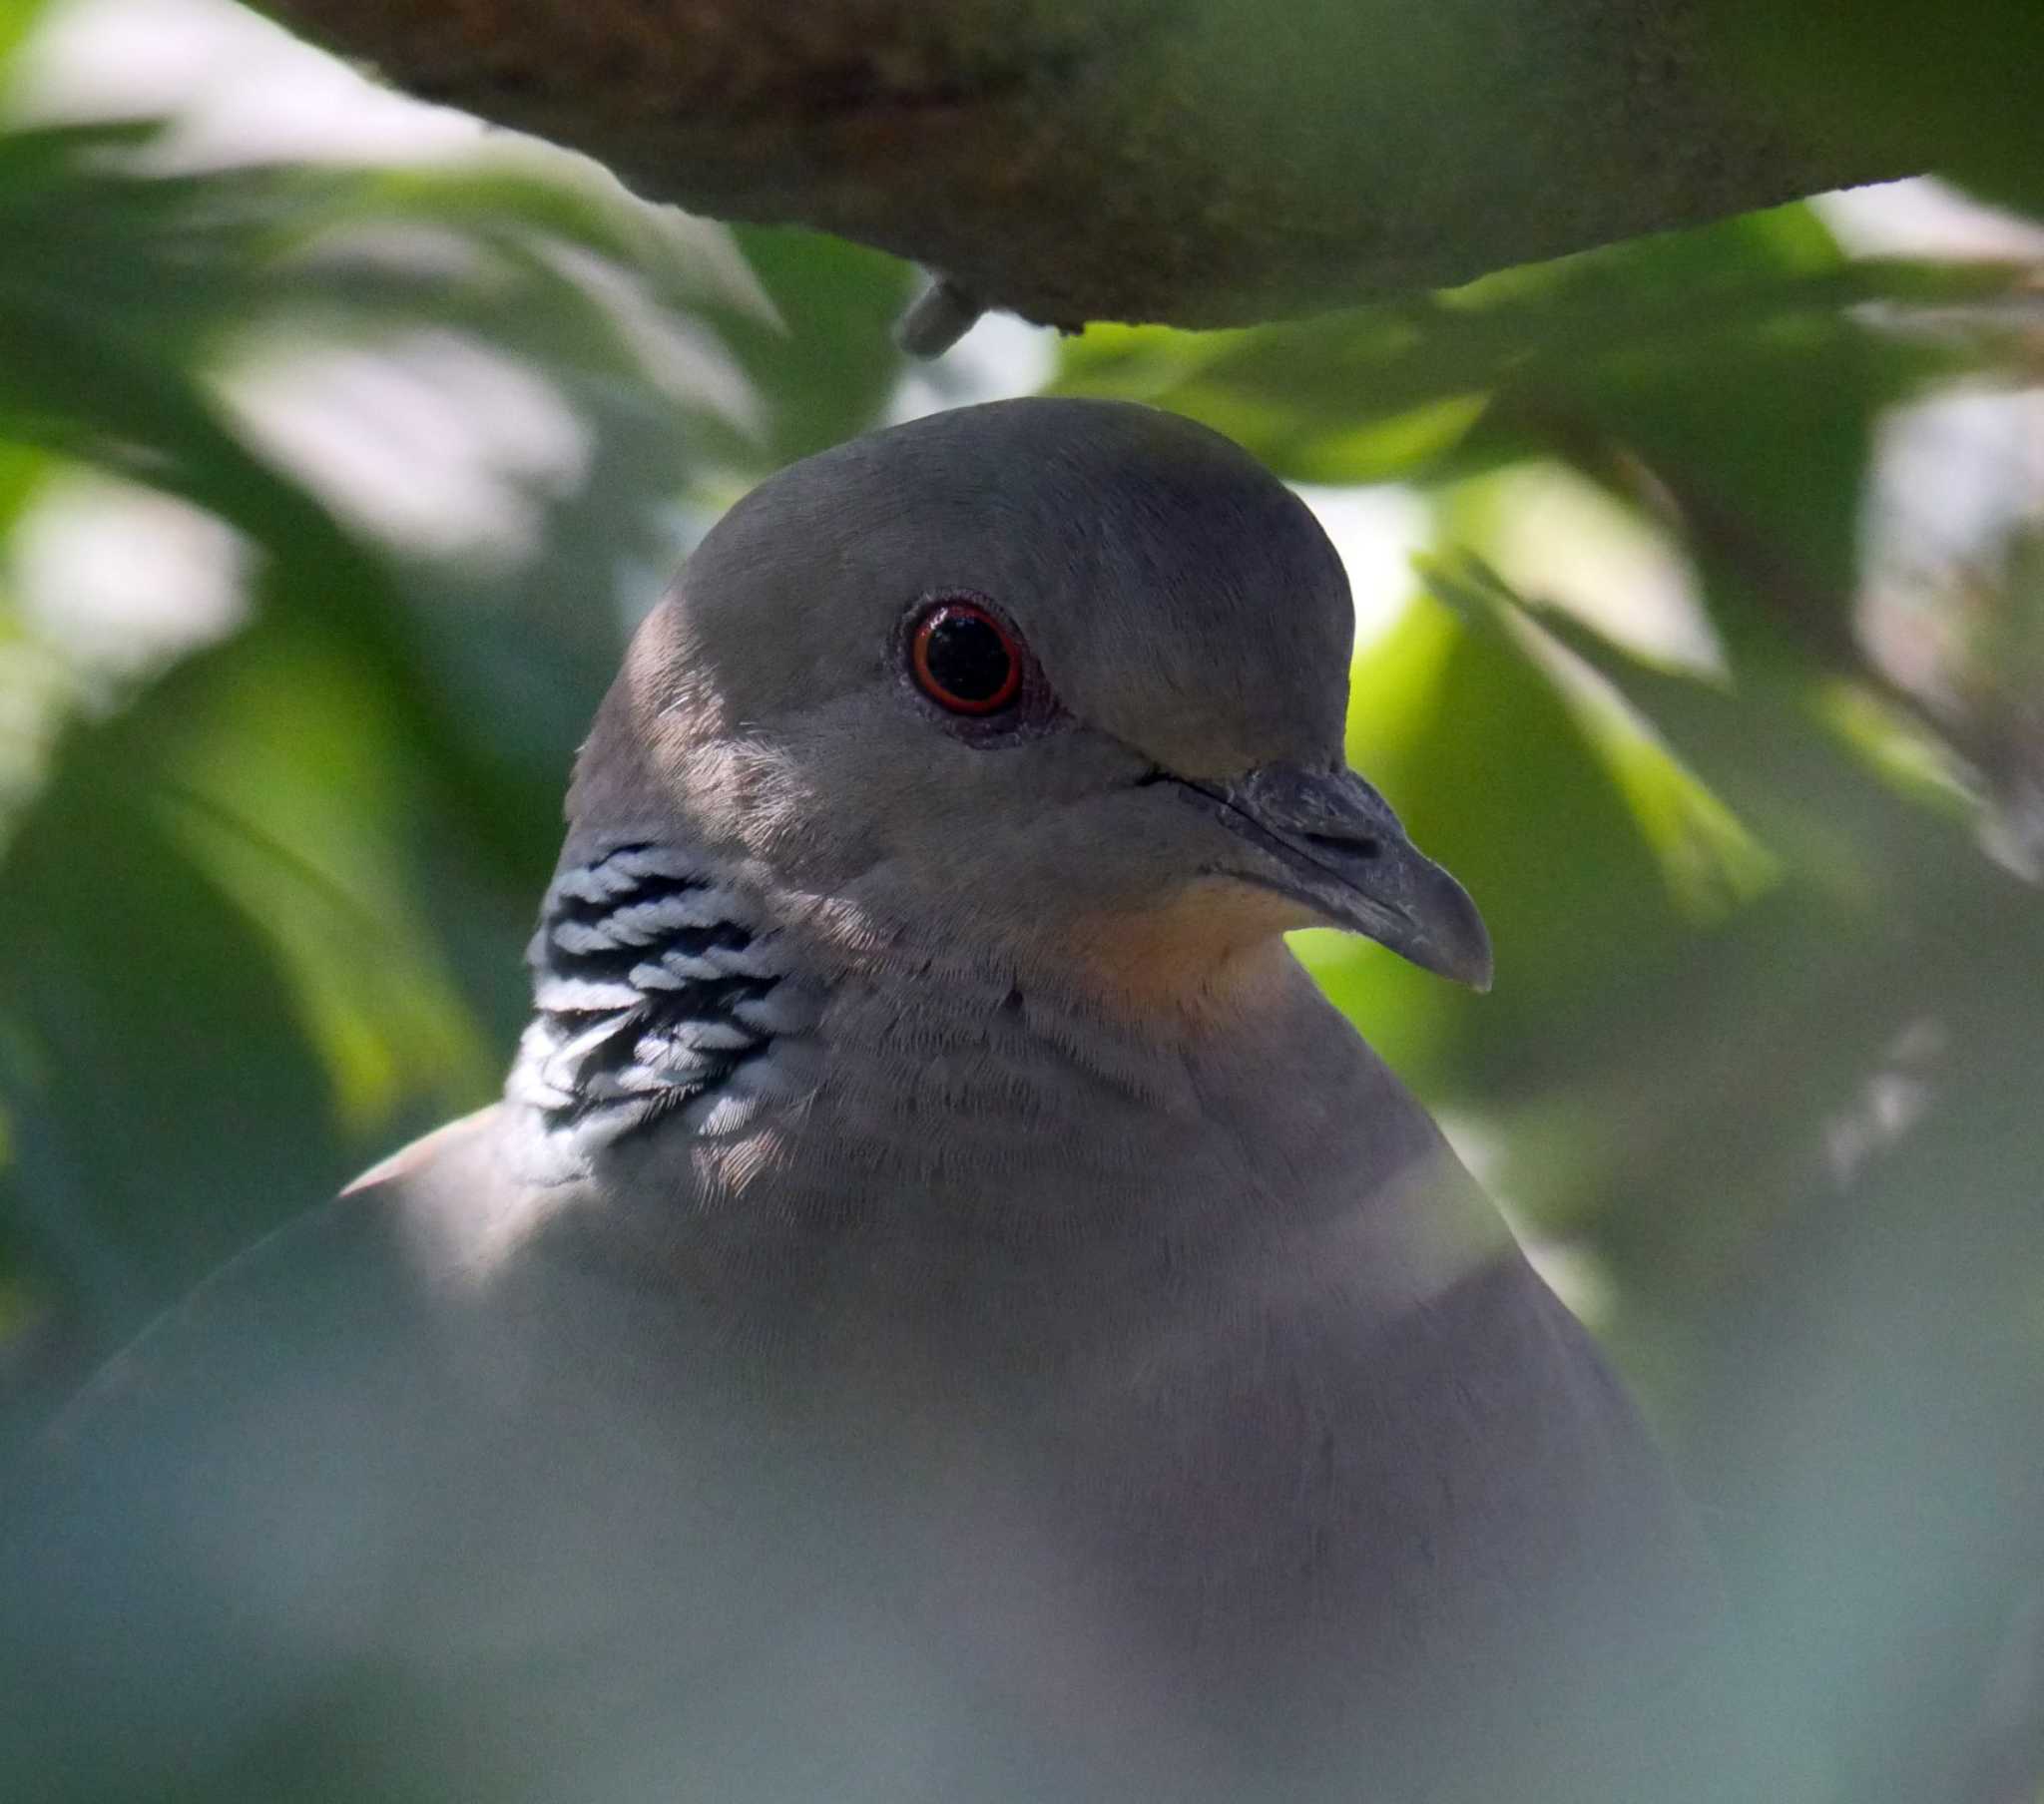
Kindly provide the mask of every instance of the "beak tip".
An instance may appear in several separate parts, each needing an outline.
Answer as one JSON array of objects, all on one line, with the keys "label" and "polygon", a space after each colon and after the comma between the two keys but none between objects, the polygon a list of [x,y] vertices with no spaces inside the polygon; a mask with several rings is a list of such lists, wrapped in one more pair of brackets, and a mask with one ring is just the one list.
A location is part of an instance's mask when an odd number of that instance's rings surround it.
[{"label": "beak tip", "polygon": [[1487,929],[1471,902],[1470,908],[1476,934],[1467,965],[1466,983],[1478,994],[1487,994],[1493,987],[1495,968],[1493,950]]},{"label": "beak tip", "polygon": [[1426,916],[1436,958],[1425,961],[1431,968],[1481,994],[1489,992],[1494,981],[1494,957],[1489,932],[1476,905],[1462,885],[1446,872],[1433,866]]},{"label": "beak tip", "polygon": [[1476,946],[1455,949],[1433,967],[1439,974],[1463,985],[1477,994],[1486,994],[1493,988],[1495,968],[1487,940]]}]

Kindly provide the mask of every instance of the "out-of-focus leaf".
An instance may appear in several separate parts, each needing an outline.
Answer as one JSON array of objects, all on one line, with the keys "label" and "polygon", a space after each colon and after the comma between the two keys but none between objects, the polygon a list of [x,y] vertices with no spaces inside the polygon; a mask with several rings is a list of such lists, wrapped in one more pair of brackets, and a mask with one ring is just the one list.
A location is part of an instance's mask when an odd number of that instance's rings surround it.
[{"label": "out-of-focus leaf", "polygon": [[421,907],[409,872],[403,822],[416,792],[399,715],[370,675],[331,655],[317,634],[256,629],[212,664],[211,678],[173,731],[152,734],[159,756],[170,760],[156,772],[157,814],[187,857],[243,909],[291,982],[307,1040],[325,1064],[343,1128],[374,1133],[408,1102],[422,1099],[442,1113],[486,1098],[498,1075],[433,947],[420,931]]},{"label": "out-of-focus leaf", "polygon": [[329,1083],[278,962],[241,906],[210,883],[126,768],[138,748],[117,725],[68,750],[40,804],[24,821],[0,870],[0,934],[7,946],[5,1099],[14,1124],[15,1159],[3,1176],[5,1212],[14,1233],[34,1245],[44,1286],[57,1285],[73,1332],[89,1347],[133,1330],[152,1309],[286,1211],[307,1206],[335,1179],[346,1156],[330,1131]]},{"label": "out-of-focus leaf", "polygon": [[1538,617],[1489,570],[1474,561],[1433,559],[1420,566],[1430,588],[1478,630],[1500,632],[1547,676],[1628,803],[1637,829],[1656,854],[1675,900],[1692,920],[1714,921],[1759,894],[1773,879],[1776,861],[1745,828],[1731,809],[1673,753],[1661,736],[1602,674],[1542,628]]},{"label": "out-of-focus leaf", "polygon": [[[724,227],[640,205],[597,170],[553,160],[536,167],[520,153],[447,169],[246,168],[189,174],[155,169],[148,160],[160,131],[148,121],[21,130],[0,134],[0,223],[11,252],[0,268],[0,294],[19,328],[51,313],[68,313],[83,330],[187,362],[269,313],[307,309],[327,331],[414,322],[427,313],[442,327],[483,324],[500,345],[544,345],[555,360],[662,378],[645,333],[684,332],[688,309],[715,306],[736,317],[762,317],[767,304]],[[716,374],[714,343],[695,373],[712,376],[685,401],[744,412],[745,389]],[[617,270],[614,284],[577,283],[579,255]]]},{"label": "out-of-focus leaf", "polygon": [[0,441],[0,857],[4,852],[14,817],[42,780],[50,744],[69,702],[73,683],[55,652],[31,638],[20,619],[5,554],[14,525],[49,473],[50,460],[38,451]]},{"label": "out-of-focus leaf", "polygon": [[0,0],[0,104],[7,100],[7,90],[14,71],[13,54],[50,8],[51,0]]},{"label": "out-of-focus leaf", "polygon": [[1818,682],[1807,670],[1797,676],[1763,671],[1721,682],[1695,673],[1664,670],[1627,654],[1584,625],[1552,608],[1533,608],[1489,576],[1488,593],[1529,611],[1545,629],[1609,681],[1674,744],[1766,845],[1842,901],[1861,902],[1891,885],[1903,866],[1975,856],[1979,813],[1950,785],[1926,789],[1913,765],[1875,727],[1866,706],[1841,710],[1833,686]]},{"label": "out-of-focus leaf", "polygon": [[[620,620],[606,602],[600,629],[557,637],[560,648],[593,647],[589,674],[531,770],[507,770],[489,718],[499,713],[468,680],[476,661],[449,647],[446,614],[417,608],[386,565],[367,553],[302,488],[252,451],[213,393],[213,372],[236,338],[276,320],[306,333],[365,338],[420,316],[530,361],[597,416],[615,497],[646,515],[649,483],[680,490],[690,438],[757,426],[749,384],[708,327],[657,303],[687,299],[737,322],[758,313],[765,299],[717,228],[656,215],[592,172],[565,178],[506,167],[447,172],[249,170],[194,176],[154,174],[132,162],[146,128],[70,128],[0,137],[0,225],[10,248],[0,267],[0,430],[182,495],[243,528],[273,562],[269,592],[321,612],[407,708],[480,834],[523,814],[502,800],[506,775],[551,791],[616,652]],[[571,581],[554,574],[554,603],[582,607],[589,583],[610,594],[621,558],[665,562],[673,546],[634,529],[607,532]]]},{"label": "out-of-focus leaf", "polygon": [[773,317],[719,315],[723,336],[743,364],[766,413],[763,451],[772,467],[856,436],[880,413],[898,379],[904,359],[892,340],[894,327],[916,279],[910,264],[843,240],[796,228],[742,226],[734,229],[739,244],[772,304]]},{"label": "out-of-focus leaf", "polygon": [[[1544,447],[1554,425],[1580,420],[1736,355],[1772,358],[1777,370],[1826,336],[1856,343],[1868,330],[1850,309],[1876,304],[1907,310],[1984,304],[2021,295],[2035,272],[2020,267],[1845,259],[1809,210],[1797,206],[1505,272],[1433,297],[1230,332],[1190,334],[1155,328],[1095,326],[1063,347],[1059,388],[1143,400],[1196,416],[1247,444],[1285,475],[1305,482],[1450,479]],[[1964,344],[1882,345],[1880,401],[1967,361]],[[1818,392],[1834,369],[1801,375],[1796,387]]]},{"label": "out-of-focus leaf", "polygon": [[[185,663],[108,720],[75,726],[57,745],[52,778],[21,818],[0,870],[0,1105],[14,1125],[14,1161],[0,1176],[0,1213],[74,1359],[101,1351],[262,1229],[316,1202],[399,1133],[487,1096],[498,1067],[420,922],[427,918],[412,871],[415,822],[449,817],[449,797],[431,757],[419,758],[418,711],[395,701],[382,668],[356,660],[306,615],[284,613]],[[493,934],[502,979],[516,982],[518,933]]]},{"label": "out-of-focus leaf", "polygon": [[[1976,852],[1977,811],[1947,784],[1926,789],[1913,767],[1898,784],[1869,717],[1858,711],[1844,732],[1828,684],[1764,673],[1737,682],[1663,670],[1620,651],[1569,616],[1538,609],[1540,625],[1624,693],[1759,836],[1782,876],[1780,891],[1742,909],[1724,931],[1668,960],[1665,948],[1611,945],[1606,970],[1585,978],[1570,1019],[1545,1053],[1489,1068],[1490,1079],[1521,1098],[1508,1185],[1550,1223],[1594,1231],[1628,1298],[1709,1282],[1750,1257],[1817,1150],[1822,1117],[1845,1107],[1886,1046],[1916,1018],[2000,984],[1999,975],[1968,970],[1970,936],[1957,923],[2012,889]],[[1470,614],[1526,608],[1493,574],[1435,571]],[[1657,1201],[1652,1211],[1628,1200],[1635,1187]],[[1643,1007],[1639,985],[1649,985],[1657,1006]]]},{"label": "out-of-focus leaf", "polygon": [[[2001,882],[1952,914],[1948,932],[1878,974],[1878,987],[1908,1027],[1862,1089],[1832,1109],[1819,1148],[1774,1174],[1777,1221],[1720,1292],[1702,1297],[1710,1332],[1692,1336],[1687,1372],[1696,1413],[1686,1425],[1698,1471],[1721,1504],[1720,1537],[1747,1604],[1755,1656],[1768,1692],[1810,1699],[1842,1761],[1842,1796],[1891,1804],[1928,1797],[1986,1797],[1995,1727],[2033,1702],[2022,1634],[2044,1553],[2044,1469],[2036,1458],[2044,1376],[2027,1324],[2029,1284],[2044,1262],[2044,1144],[2034,1104],[2037,1042],[2033,991],[2014,976],[2044,961],[2035,893]],[[1758,1042],[1752,1056],[1786,1081],[1782,1051]]]},{"label": "out-of-focus leaf", "polygon": [[1464,880],[1484,912],[1495,944],[1498,979],[1494,993],[1478,1000],[1353,939],[1315,957],[1316,972],[1329,993],[1400,1068],[1429,1087],[1454,1090],[1469,1082],[1468,1048],[1457,1045],[1481,1014],[1484,1040],[1516,1043],[1573,1010],[1584,988],[1668,945],[1681,929],[1681,913],[1619,784],[1549,678],[1495,632],[1476,629],[1436,602],[1421,601],[1357,665],[1351,686],[1348,758],[1387,794],[1419,844]]},{"label": "out-of-focus leaf", "polygon": [[[94,1354],[256,1232],[315,1201],[397,1137],[489,1093],[520,1005],[520,949],[558,832],[559,797],[573,748],[613,668],[631,605],[665,572],[679,534],[671,512],[703,455],[763,459],[770,421],[723,336],[766,315],[766,297],[721,229],[643,209],[596,172],[259,170],[177,176],[147,167],[147,127],[0,135],[0,438],[23,447],[0,467],[9,500],[55,462],[79,462],[184,498],[237,529],[252,547],[256,624],[152,679],[108,716],[75,712],[0,864],[0,1100],[12,1136],[0,1184],[0,1276],[61,1367]],[[338,517],[275,452],[261,449],[226,379],[252,341],[380,352],[424,328],[535,373],[587,429],[592,453],[553,487],[530,485],[536,553],[469,562],[393,552]]]}]

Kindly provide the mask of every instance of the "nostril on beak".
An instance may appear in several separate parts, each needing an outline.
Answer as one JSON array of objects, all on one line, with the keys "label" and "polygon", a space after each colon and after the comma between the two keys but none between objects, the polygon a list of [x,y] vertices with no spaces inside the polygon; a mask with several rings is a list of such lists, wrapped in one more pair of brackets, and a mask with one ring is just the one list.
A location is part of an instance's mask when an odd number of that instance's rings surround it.
[{"label": "nostril on beak", "polygon": [[1305,837],[1309,843],[1334,855],[1353,859],[1372,860],[1381,855],[1382,843],[1374,837],[1338,836],[1308,833]]}]

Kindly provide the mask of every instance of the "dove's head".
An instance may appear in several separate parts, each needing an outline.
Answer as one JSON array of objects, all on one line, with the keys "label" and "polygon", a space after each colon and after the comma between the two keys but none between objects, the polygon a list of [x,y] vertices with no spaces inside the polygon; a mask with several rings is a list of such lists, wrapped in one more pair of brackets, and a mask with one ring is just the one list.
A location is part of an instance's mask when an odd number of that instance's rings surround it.
[{"label": "dove's head", "polygon": [[866,437],[783,470],[734,507],[700,547],[677,591],[646,624],[593,736],[570,804],[579,835],[651,826],[678,812],[691,839],[852,940],[924,956],[980,955],[1172,983],[1303,924],[1328,923],[1370,936],[1425,967],[1481,985],[1491,969],[1485,931],[1465,892],[1414,848],[1385,801],[1344,763],[1342,741],[1353,615],[1341,564],[1306,507],[1239,448],[1188,421],[1133,405],[1037,398],[966,408]]}]

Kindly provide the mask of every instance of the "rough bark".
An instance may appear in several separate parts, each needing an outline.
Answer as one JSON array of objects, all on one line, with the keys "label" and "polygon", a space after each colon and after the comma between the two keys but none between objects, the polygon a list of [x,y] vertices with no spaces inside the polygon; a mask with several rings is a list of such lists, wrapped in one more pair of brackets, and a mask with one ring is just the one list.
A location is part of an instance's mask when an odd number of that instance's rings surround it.
[{"label": "rough bark", "polygon": [[976,299],[1065,326],[1100,317],[1221,325],[1344,304],[1832,188],[1907,173],[1921,162],[1915,146],[1850,140],[1744,79],[1718,31],[1721,0],[268,0],[282,20],[416,93],[596,154],[646,194],[726,218],[802,221],[922,260]]}]

